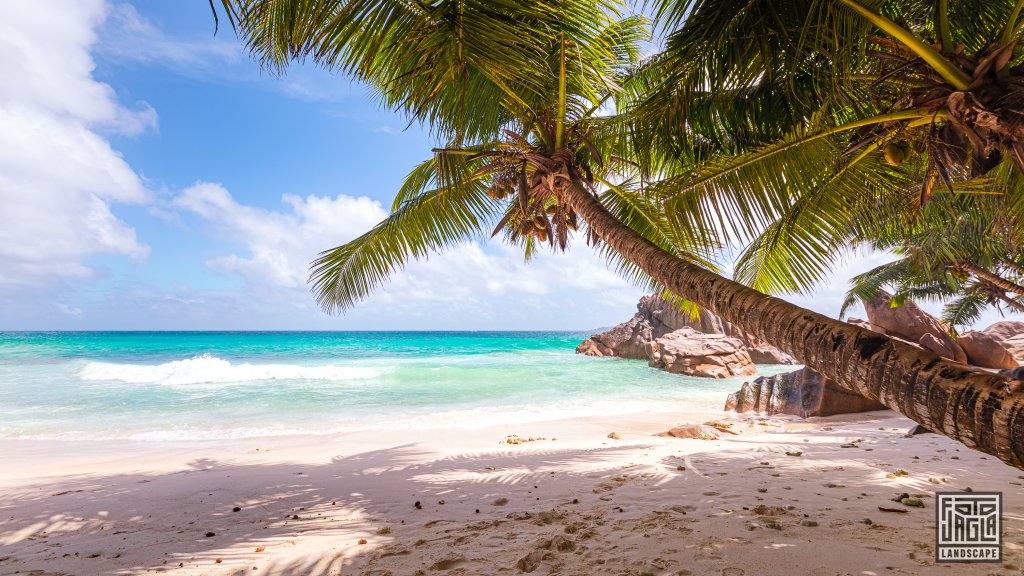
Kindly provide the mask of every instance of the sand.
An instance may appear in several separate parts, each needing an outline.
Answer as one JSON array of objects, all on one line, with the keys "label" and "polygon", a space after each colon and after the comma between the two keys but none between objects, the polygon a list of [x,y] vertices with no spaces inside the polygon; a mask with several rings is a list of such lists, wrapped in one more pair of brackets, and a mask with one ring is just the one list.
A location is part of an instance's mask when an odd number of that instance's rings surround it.
[{"label": "sand", "polygon": [[[0,574],[85,575],[166,573],[176,575],[497,574],[646,575],[1018,574],[1024,566],[1024,472],[937,435],[903,436],[913,423],[888,411],[809,420],[706,413],[583,419],[474,430],[417,430],[185,443],[0,441]],[[967,489],[1004,491],[1004,562],[1000,564],[935,564],[934,491]],[[737,434],[722,434],[719,440],[678,439],[654,436],[676,424],[726,421]],[[901,492],[921,497],[924,508],[911,508],[890,500]],[[543,439],[508,445],[504,440],[509,434]],[[880,512],[879,507],[901,509],[906,513]]]}]

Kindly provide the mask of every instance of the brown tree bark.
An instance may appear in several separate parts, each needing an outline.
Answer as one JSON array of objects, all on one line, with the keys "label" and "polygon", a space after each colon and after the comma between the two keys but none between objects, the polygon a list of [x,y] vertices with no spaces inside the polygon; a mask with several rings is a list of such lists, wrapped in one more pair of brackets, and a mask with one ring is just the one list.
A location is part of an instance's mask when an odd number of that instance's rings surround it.
[{"label": "brown tree bark", "polygon": [[979,265],[969,262],[963,261],[958,263],[959,267],[991,285],[993,285],[1004,291],[1016,294],[1020,296],[1024,295],[1024,287],[1021,286],[994,273]]},{"label": "brown tree bark", "polygon": [[988,372],[976,371],[915,347],[799,307],[778,298],[771,297],[689,263],[662,250],[619,221],[577,182],[566,191],[565,199],[602,241],[674,292],[710,310],[756,338],[769,342],[844,387],[876,400],[930,429],[997,457],[1011,465],[1024,469],[1024,394],[1016,392],[1022,383]]}]

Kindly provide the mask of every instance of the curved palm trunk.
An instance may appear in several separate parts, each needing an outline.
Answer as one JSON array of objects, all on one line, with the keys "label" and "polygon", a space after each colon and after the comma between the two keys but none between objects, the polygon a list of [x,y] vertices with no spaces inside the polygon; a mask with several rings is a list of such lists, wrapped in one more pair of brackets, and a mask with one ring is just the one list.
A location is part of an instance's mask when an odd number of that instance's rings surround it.
[{"label": "curved palm trunk", "polygon": [[771,297],[682,260],[662,250],[620,222],[577,182],[566,193],[566,200],[604,242],[673,291],[710,310],[754,337],[773,344],[842,386],[878,401],[936,432],[942,433],[967,445],[993,455],[1018,468],[1024,468],[1024,394],[1015,393],[1021,383],[996,374],[973,370],[912,346],[799,307],[778,298]]},{"label": "curved palm trunk", "polygon": [[972,274],[978,278],[1004,291],[1020,295],[1024,295],[1024,287],[1001,277],[993,273],[985,268],[970,262],[960,262],[959,265],[963,270]]}]

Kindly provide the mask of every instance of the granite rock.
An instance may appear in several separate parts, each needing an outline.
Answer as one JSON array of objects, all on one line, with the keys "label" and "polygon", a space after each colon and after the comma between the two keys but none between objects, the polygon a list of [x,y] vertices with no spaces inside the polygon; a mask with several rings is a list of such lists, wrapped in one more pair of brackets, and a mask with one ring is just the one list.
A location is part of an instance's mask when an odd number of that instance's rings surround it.
[{"label": "granite rock", "polygon": [[880,290],[875,298],[863,302],[870,324],[884,329],[887,334],[915,343],[936,354],[956,362],[967,363],[967,357],[963,350],[951,335],[947,326],[938,319],[925,312],[912,301],[907,301],[897,308],[891,305],[892,295]]},{"label": "granite rock", "polygon": [[768,377],[764,376],[743,384],[739,391],[730,394],[726,402],[725,410],[734,410],[738,412],[757,412],[769,415],[786,414],[802,417],[825,416],[885,409],[881,403],[840,387],[830,380],[807,367],[797,371]]},{"label": "granite rock", "polygon": [[1012,369],[1018,367],[1018,362],[1012,353],[991,335],[984,332],[972,331],[960,335],[958,342],[967,356],[969,364],[992,369]]},{"label": "granite rock", "polygon": [[682,328],[647,343],[646,349],[650,366],[660,368],[672,373],[696,376],[723,378],[734,376],[756,374],[756,368],[742,341],[738,339],[719,334],[705,334],[690,328]]}]

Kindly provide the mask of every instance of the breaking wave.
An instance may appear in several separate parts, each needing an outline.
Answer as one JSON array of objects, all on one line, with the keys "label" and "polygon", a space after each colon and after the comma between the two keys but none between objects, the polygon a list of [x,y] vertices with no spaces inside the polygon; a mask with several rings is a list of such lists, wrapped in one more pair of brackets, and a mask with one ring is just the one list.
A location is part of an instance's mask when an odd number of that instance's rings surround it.
[{"label": "breaking wave", "polygon": [[181,385],[239,383],[280,379],[340,381],[371,379],[379,376],[385,371],[375,368],[331,365],[307,366],[284,364],[236,364],[209,354],[204,354],[189,359],[172,361],[156,365],[122,364],[99,362],[90,362],[79,371],[78,378],[87,381],[114,381],[127,383]]}]

